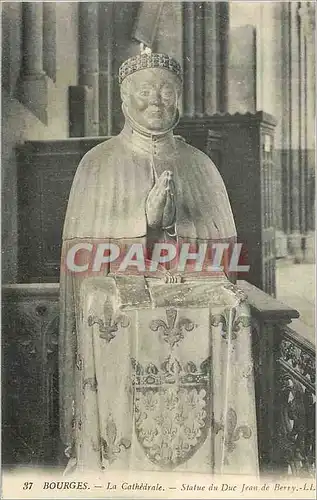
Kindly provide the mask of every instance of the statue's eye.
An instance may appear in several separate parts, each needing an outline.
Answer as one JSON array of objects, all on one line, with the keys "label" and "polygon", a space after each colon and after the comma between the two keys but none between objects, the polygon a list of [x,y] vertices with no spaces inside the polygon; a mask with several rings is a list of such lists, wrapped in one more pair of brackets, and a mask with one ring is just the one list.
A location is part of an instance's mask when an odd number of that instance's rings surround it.
[{"label": "statue's eye", "polygon": [[161,94],[163,98],[172,98],[174,94],[173,90],[171,89],[162,89],[162,90]]},{"label": "statue's eye", "polygon": [[150,92],[149,90],[143,89],[144,90],[140,90],[139,93],[140,96],[145,97],[149,96]]}]

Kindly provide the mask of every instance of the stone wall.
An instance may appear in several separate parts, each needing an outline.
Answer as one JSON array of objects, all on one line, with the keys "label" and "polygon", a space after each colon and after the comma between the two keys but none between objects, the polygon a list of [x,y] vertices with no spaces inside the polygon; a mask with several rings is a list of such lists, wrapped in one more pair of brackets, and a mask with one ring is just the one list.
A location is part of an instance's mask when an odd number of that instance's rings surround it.
[{"label": "stone wall", "polygon": [[77,83],[77,3],[65,2],[56,2],[56,77],[55,82],[48,76],[47,81],[47,118],[44,124],[38,117],[17,99],[21,62],[22,14],[22,4],[13,2],[7,2],[2,5],[3,39],[4,54],[3,52],[2,125],[2,259],[2,278],[4,282],[15,282],[17,270],[17,195],[16,171],[17,167],[15,153],[16,145],[27,140],[36,140],[60,138],[68,138],[68,86]]},{"label": "stone wall", "polygon": [[[236,62],[239,57],[238,49],[240,46],[240,57],[244,71],[229,67],[229,111],[253,111],[253,102],[255,98],[256,109],[265,111],[273,115],[277,121],[275,136],[274,202],[275,224],[277,235],[277,256],[285,256],[289,253],[300,259],[302,244],[311,245],[313,241],[312,233],[314,229],[315,153],[314,121],[315,117],[314,36],[314,28],[312,6],[307,2],[232,2],[230,6],[230,34],[234,37],[238,31],[244,39],[235,45],[232,60]],[[250,71],[250,63],[252,56],[251,38],[246,36],[251,26],[255,31],[254,55],[256,71]],[[241,82],[248,91],[247,96],[236,90]],[[242,74],[247,81],[238,82]],[[311,247],[310,256],[314,251]]]}]

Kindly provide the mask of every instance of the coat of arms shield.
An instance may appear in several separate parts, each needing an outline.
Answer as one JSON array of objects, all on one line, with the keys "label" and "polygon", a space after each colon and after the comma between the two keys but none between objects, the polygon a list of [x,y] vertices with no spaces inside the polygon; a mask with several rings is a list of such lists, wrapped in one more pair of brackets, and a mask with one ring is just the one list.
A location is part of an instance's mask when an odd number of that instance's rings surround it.
[{"label": "coat of arms shield", "polygon": [[198,366],[193,362],[187,362],[184,366],[171,354],[159,367],[151,363],[144,367],[132,358],[133,376],[132,380],[133,392],[134,424],[137,439],[149,460],[164,469],[172,469],[186,462],[201,446],[205,442],[210,425],[210,391],[211,387],[210,374],[210,357]]}]

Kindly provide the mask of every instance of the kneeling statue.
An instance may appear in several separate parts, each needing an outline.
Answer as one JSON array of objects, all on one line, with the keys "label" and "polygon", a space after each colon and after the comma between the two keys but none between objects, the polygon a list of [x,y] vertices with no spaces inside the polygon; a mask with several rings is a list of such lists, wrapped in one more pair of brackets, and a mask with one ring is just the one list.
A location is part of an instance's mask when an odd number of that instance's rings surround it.
[{"label": "kneeling statue", "polygon": [[[209,157],[172,133],[179,120],[178,107],[181,95],[182,80],[180,64],[165,54],[145,52],[125,61],[118,72],[125,124],[120,134],[96,146],[85,155],[78,168],[72,186],[64,226],[61,274],[60,371],[60,401],[61,437],[68,460],[67,471],[115,470],[200,472],[214,474],[257,473],[258,462],[253,373],[250,337],[250,314],[246,298],[221,270],[215,274],[201,272],[200,261],[207,247],[216,243],[229,246],[236,241],[236,231],[228,196],[220,174]],[[185,259],[195,261],[194,272],[185,272],[183,264]],[[181,266],[174,265],[166,256],[171,251],[169,245],[175,245],[171,255]],[[145,249],[143,262],[139,249]]]}]

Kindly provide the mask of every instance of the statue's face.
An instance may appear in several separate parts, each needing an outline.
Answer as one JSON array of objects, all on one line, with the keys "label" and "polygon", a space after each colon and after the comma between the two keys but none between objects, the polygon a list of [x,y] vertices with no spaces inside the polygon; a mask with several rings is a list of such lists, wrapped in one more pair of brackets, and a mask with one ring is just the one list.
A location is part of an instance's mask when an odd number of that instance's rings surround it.
[{"label": "statue's face", "polygon": [[170,128],[176,120],[179,84],[176,76],[166,70],[158,68],[139,70],[130,76],[129,87],[129,92],[125,99],[129,114],[139,125],[153,131],[163,131]]}]

